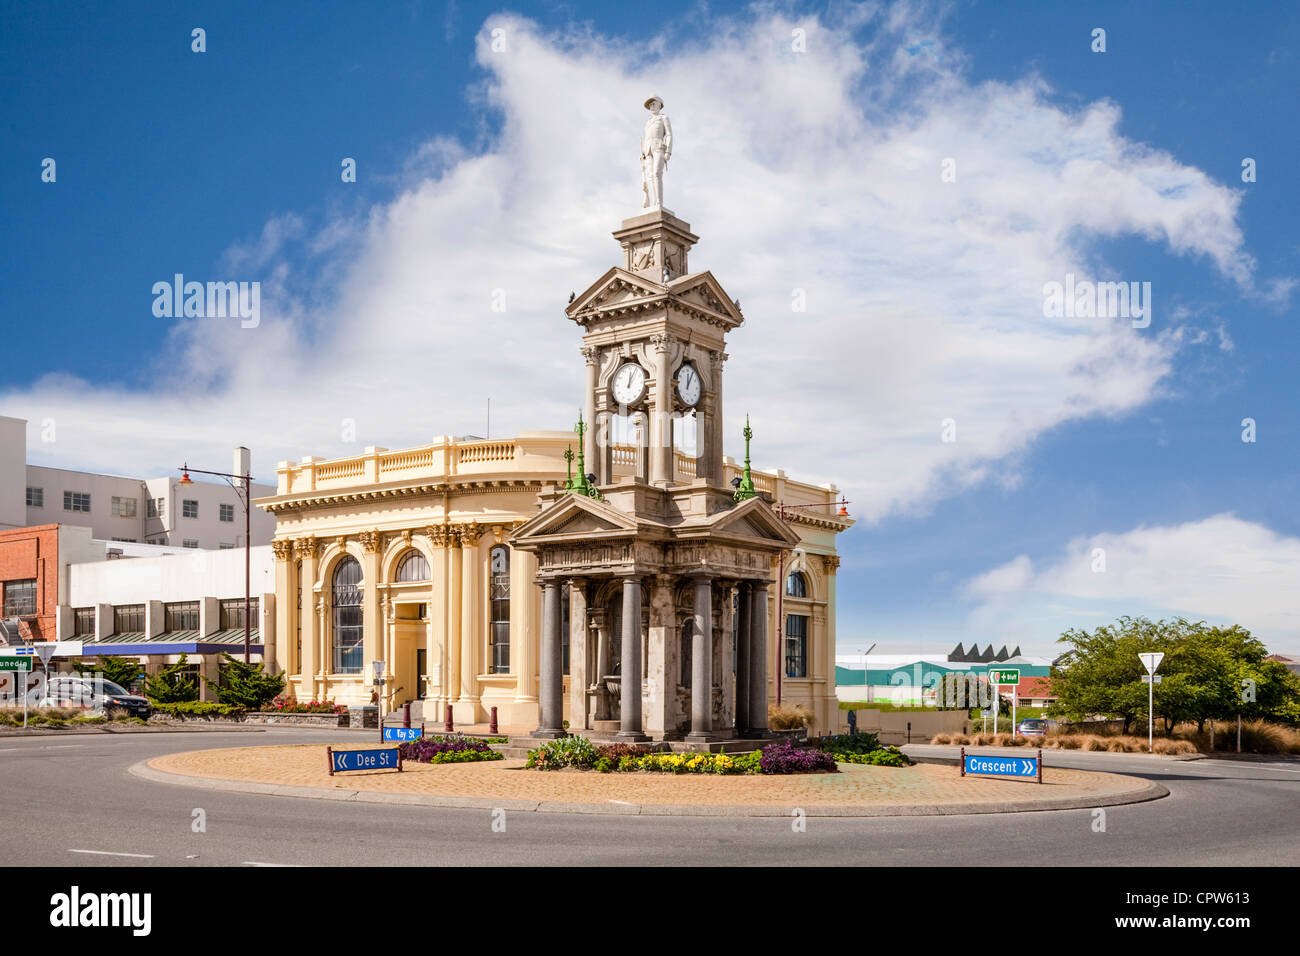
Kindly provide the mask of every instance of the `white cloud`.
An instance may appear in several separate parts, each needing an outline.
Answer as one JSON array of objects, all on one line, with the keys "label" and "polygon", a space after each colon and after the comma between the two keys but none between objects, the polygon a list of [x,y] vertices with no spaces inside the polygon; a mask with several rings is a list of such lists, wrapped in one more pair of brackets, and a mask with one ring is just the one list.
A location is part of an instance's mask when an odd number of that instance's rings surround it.
[{"label": "white cloud", "polygon": [[[1300,650],[1300,601],[1296,598],[1300,572],[1300,538],[1282,536],[1266,527],[1227,513],[1180,525],[1136,528],[1125,533],[1104,533],[1070,541],[1061,555],[1036,568],[1024,554],[967,582],[964,593],[980,602],[971,619],[982,633],[996,627],[996,633],[1020,635],[1042,646],[1045,638],[1072,626],[1093,627],[1123,613],[1242,624],[1277,652]],[[1104,551],[1104,571],[1097,571],[1096,549]],[[1044,621],[1055,622],[1051,629],[1043,630]]]},{"label": "white cloud", "polygon": [[[726,408],[728,433],[737,437],[746,411],[754,417],[756,463],[844,486],[862,516],[914,509],[992,476],[1014,486],[1015,460],[1038,434],[1073,419],[1127,413],[1153,396],[1181,343],[1160,313],[1140,332],[1125,322],[1042,318],[1042,285],[1065,277],[1136,280],[1092,252],[1097,237],[1144,236],[1177,254],[1208,261],[1232,286],[1248,291],[1254,267],[1236,221],[1239,194],[1170,156],[1122,137],[1115,103],[1062,108],[1039,79],[977,84],[965,77],[962,55],[930,27],[896,6],[866,29],[766,12],[632,45],[579,30],[558,37],[514,16],[494,16],[478,31],[477,57],[486,79],[472,91],[471,108],[500,116],[500,133],[473,151],[434,132],[390,181],[402,184],[392,201],[309,228],[311,210],[277,214],[254,241],[234,244],[227,266],[262,270],[262,322],[256,330],[217,320],[185,320],[175,325],[166,369],[130,383],[72,383],[54,376],[0,400],[4,414],[59,420],[58,445],[32,444],[32,457],[45,463],[136,472],[172,466],[177,454],[223,462],[231,444],[250,444],[261,475],[274,459],[351,453],[366,444],[413,445],[441,433],[481,432],[489,395],[495,432],[569,426],[581,401],[579,331],[561,314],[564,303],[618,259],[610,232],[640,206],[637,143],[648,93],[664,97],[677,141],[666,177],[666,202],[702,236],[691,266],[712,269],[749,317],[731,339]],[[792,27],[807,29],[807,54],[789,51]],[[356,419],[357,444],[341,443],[340,421]],[[940,421],[957,420],[957,442],[940,442]],[[490,50],[490,29],[506,30],[507,52]],[[807,290],[808,312],[790,311],[794,288]],[[506,290],[507,313],[489,311],[494,289]],[[945,158],[956,160],[957,182],[939,179]],[[142,288],[141,323],[154,321]]]}]

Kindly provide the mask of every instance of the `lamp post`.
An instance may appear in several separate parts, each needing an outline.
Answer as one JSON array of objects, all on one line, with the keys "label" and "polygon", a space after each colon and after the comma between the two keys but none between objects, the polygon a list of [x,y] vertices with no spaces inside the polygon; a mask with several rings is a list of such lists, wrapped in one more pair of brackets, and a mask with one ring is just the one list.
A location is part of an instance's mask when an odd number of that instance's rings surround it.
[{"label": "lamp post", "polygon": [[[246,456],[243,460],[244,474],[223,473],[192,468],[186,463],[181,466],[182,476],[179,484],[186,485],[194,484],[190,476],[190,471],[221,478],[234,489],[243,507],[245,515],[245,579],[244,622],[244,664],[250,664],[251,592],[251,476],[248,472],[248,460]],[[237,451],[248,451],[242,448]]]}]

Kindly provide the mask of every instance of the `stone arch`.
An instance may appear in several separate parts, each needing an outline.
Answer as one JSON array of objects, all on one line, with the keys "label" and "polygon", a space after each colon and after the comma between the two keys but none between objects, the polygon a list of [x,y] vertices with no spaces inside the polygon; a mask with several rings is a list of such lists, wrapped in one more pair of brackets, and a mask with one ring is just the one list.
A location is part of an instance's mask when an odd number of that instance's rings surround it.
[{"label": "stone arch", "polygon": [[397,584],[396,577],[399,569],[409,553],[413,551],[422,554],[429,566],[431,575],[434,564],[433,551],[426,536],[412,534],[409,541],[403,535],[397,535],[387,545],[380,561],[380,582],[384,584]]}]

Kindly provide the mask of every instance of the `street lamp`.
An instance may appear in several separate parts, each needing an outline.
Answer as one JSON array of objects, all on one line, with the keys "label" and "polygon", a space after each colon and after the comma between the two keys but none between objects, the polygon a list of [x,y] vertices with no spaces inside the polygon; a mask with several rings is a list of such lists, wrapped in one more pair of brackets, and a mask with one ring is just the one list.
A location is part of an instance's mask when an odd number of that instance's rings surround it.
[{"label": "street lamp", "polygon": [[[237,467],[243,466],[244,474],[223,473],[191,468],[186,463],[181,466],[182,476],[179,483],[183,485],[189,485],[194,483],[190,477],[191,471],[221,478],[234,489],[243,507],[245,515],[245,583],[244,620],[244,664],[250,664],[251,592],[251,478],[246,448],[241,448],[236,451]],[[243,452],[242,461],[239,452]]]}]

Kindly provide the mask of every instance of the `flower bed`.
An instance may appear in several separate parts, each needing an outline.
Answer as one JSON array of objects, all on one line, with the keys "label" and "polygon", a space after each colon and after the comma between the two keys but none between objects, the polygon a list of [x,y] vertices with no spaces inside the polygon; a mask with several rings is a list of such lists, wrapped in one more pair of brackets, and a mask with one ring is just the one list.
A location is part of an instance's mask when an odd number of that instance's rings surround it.
[{"label": "flower bed", "polygon": [[835,756],[816,750],[801,749],[787,740],[744,754],[709,753],[672,753],[650,752],[645,748],[626,744],[596,745],[584,737],[569,737],[550,741],[529,753],[526,766],[539,770],[578,769],[605,772],[640,772],[717,774],[722,775],[756,773],[773,774],[806,773],[832,773],[837,771]]},{"label": "flower bed", "polygon": [[260,713],[330,714],[334,715],[346,713],[348,708],[344,705],[335,703],[331,700],[312,700],[308,702],[302,702],[293,697],[282,697],[274,698],[268,705],[261,709]]},{"label": "flower bed", "polygon": [[459,736],[444,736],[435,735],[401,743],[398,748],[403,760],[434,764],[464,762],[499,760],[504,759],[502,754],[493,750],[484,740]]},{"label": "flower bed", "polygon": [[877,734],[866,732],[857,732],[820,737],[814,740],[813,745],[816,749],[831,755],[839,762],[880,766],[905,767],[911,765],[912,761],[897,748],[881,746]]}]

